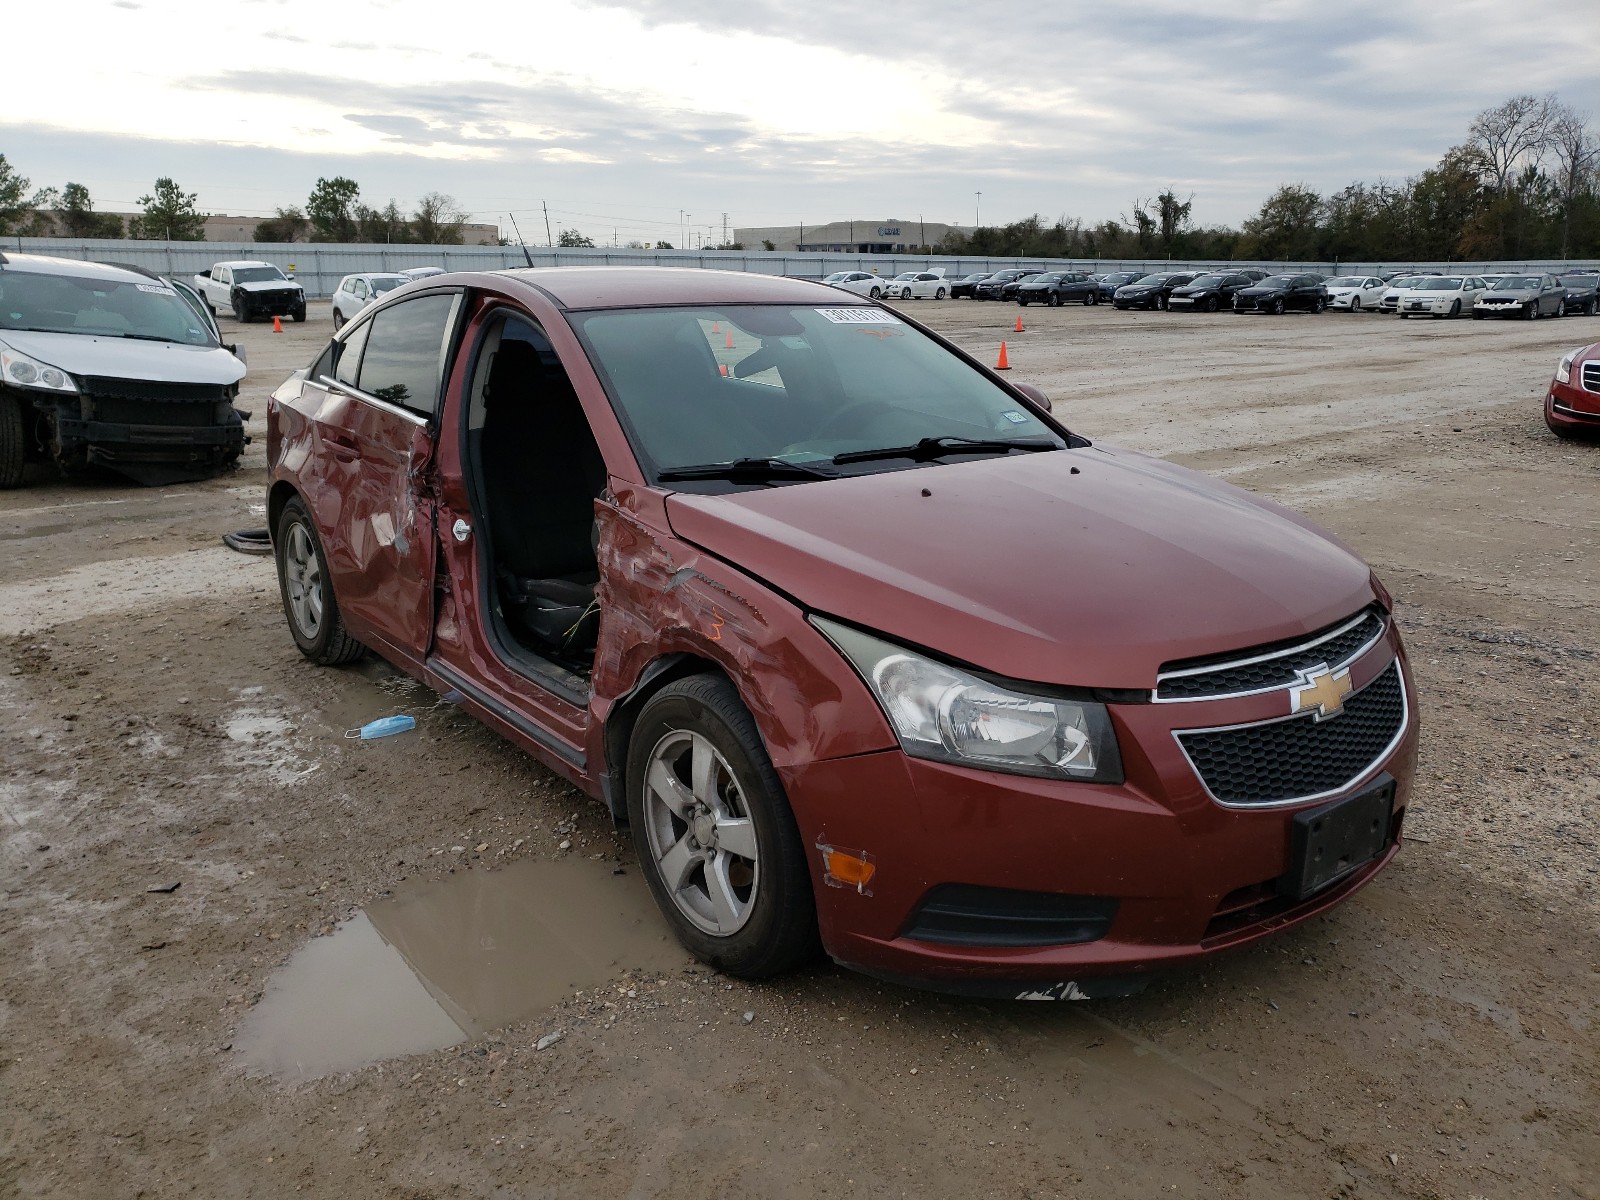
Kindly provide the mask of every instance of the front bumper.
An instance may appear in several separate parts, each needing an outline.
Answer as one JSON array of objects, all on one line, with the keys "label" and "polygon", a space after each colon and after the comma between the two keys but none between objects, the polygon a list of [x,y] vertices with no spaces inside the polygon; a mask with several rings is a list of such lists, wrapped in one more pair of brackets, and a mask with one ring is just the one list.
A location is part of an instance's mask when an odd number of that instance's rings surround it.
[{"label": "front bumper", "polygon": [[[1417,738],[1414,696],[1393,629],[1351,668],[1359,690],[1399,655],[1412,705],[1396,740],[1387,752],[1331,799],[1362,793],[1387,774],[1395,786],[1386,843],[1377,857],[1304,900],[1281,894],[1276,885],[1291,871],[1294,816],[1330,802],[1329,798],[1282,807],[1228,808],[1211,799],[1173,735],[1175,730],[1268,719],[1285,704],[1283,693],[1203,701],[1111,706],[1128,778],[1120,785],[1091,785],[1002,774],[913,758],[895,750],[809,764],[782,772],[810,859],[824,944],[836,961],[871,974],[939,989],[1000,996],[1105,994],[1158,969],[1190,963],[1258,940],[1331,909],[1367,883],[1395,856],[1414,770]],[[1109,926],[1092,940],[1050,945],[960,944],[917,936],[930,895],[950,885],[1115,903]],[[822,871],[820,845],[865,855],[876,867],[867,886],[839,885]]]},{"label": "front bumper", "polygon": [[1600,392],[1588,391],[1581,386],[1581,365],[1574,365],[1571,383],[1561,384],[1553,379],[1547,391],[1544,404],[1546,422],[1552,429],[1600,437]]},{"label": "front bumper", "polygon": [[1530,301],[1516,300],[1517,301],[1476,302],[1472,309],[1474,316],[1489,317],[1523,317]]},{"label": "front bumper", "polygon": [[298,291],[275,291],[273,292],[247,293],[243,294],[243,304],[250,313],[271,316],[290,316],[297,312],[304,313],[306,306],[305,293]]}]

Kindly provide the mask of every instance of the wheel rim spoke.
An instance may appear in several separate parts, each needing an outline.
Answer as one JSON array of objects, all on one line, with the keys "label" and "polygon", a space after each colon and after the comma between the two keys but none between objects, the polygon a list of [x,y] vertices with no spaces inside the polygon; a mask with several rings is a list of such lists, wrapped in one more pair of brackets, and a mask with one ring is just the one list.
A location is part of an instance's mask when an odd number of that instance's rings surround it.
[{"label": "wheel rim spoke", "polygon": [[690,885],[691,876],[703,860],[703,855],[691,846],[689,838],[686,833],[662,855],[659,861],[662,877],[674,894],[680,892]]},{"label": "wheel rim spoke", "polygon": [[716,827],[717,843],[720,849],[738,857],[752,861],[757,859],[757,848],[754,825],[748,818],[729,818],[718,821]]},{"label": "wheel rim spoke", "polygon": [[666,763],[658,758],[651,763],[647,780],[647,786],[652,794],[675,815],[686,821],[693,813],[694,798]]},{"label": "wheel rim spoke", "polygon": [[718,855],[706,863],[704,873],[708,897],[719,931],[731,931],[742,925],[748,903],[738,898],[728,877],[728,859],[726,855]]},{"label": "wheel rim spoke", "polygon": [[715,812],[723,811],[724,804],[717,790],[717,756],[709,742],[698,735],[694,735],[691,754],[691,789],[694,800]]}]

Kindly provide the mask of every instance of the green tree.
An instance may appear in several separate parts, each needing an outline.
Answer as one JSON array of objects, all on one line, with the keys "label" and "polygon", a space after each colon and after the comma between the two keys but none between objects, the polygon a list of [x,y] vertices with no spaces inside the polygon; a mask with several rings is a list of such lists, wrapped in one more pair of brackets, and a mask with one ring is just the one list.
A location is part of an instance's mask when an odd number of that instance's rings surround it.
[{"label": "green tree", "polygon": [[406,243],[412,240],[410,227],[393,199],[383,209],[374,209],[358,203],[354,210],[358,239],[363,242],[382,244]]},{"label": "green tree", "polygon": [[763,239],[762,247],[764,251],[771,252],[776,250],[776,245],[771,239]]},{"label": "green tree", "polygon": [[84,185],[69,181],[62,190],[58,200],[50,205],[56,224],[65,236],[87,238],[120,238],[124,234],[122,219],[114,214],[102,214],[94,212],[90,193]]},{"label": "green tree", "polygon": [[309,224],[306,215],[297,207],[291,206],[287,208],[280,207],[275,210],[275,216],[261,221],[253,231],[253,240],[257,242],[274,243],[291,243],[305,240]]},{"label": "green tree", "polygon": [[1320,223],[1324,202],[1319,194],[1302,184],[1280,186],[1263,204],[1257,214],[1244,222],[1239,250],[1243,257],[1266,260],[1315,259],[1319,253]]},{"label": "green tree", "polygon": [[154,192],[141,197],[139,201],[144,215],[132,218],[130,236],[137,239],[149,240],[204,241],[205,216],[196,210],[197,193],[184,193],[171,177],[161,177],[155,181]]},{"label": "green tree", "polygon": [[353,242],[357,236],[357,220],[354,212],[360,195],[359,185],[348,177],[338,176],[331,179],[320,177],[308,198],[305,214],[312,227],[311,240],[315,242]]},{"label": "green tree", "polygon": [[657,240],[654,247],[657,250],[671,250],[675,248],[671,242]]},{"label": "green tree", "polygon": [[567,248],[594,248],[593,240],[573,229],[563,229],[558,237],[558,245]]},{"label": "green tree", "polygon": [[464,226],[468,215],[453,197],[439,192],[430,192],[421,197],[412,219],[413,236],[418,243],[429,245],[458,245],[462,243]]},{"label": "green tree", "polygon": [[0,235],[14,236],[26,233],[26,227],[30,226],[34,216],[34,208],[26,199],[31,180],[19,175],[11,166],[4,155],[0,153]]}]

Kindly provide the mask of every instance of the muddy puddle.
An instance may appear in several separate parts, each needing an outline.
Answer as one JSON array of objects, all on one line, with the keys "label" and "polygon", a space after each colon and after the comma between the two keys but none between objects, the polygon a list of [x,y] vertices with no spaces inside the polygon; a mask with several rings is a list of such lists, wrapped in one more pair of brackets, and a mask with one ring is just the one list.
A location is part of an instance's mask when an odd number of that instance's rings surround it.
[{"label": "muddy puddle", "polygon": [[643,880],[634,867],[617,877],[609,864],[590,860],[522,861],[500,869],[464,871],[372,905],[326,937],[311,939],[278,973],[234,1040],[247,1068],[292,1081],[314,1079],[389,1058],[457,1045],[548,1008],[579,989],[588,989],[629,973],[675,971],[689,960],[664,926]]}]

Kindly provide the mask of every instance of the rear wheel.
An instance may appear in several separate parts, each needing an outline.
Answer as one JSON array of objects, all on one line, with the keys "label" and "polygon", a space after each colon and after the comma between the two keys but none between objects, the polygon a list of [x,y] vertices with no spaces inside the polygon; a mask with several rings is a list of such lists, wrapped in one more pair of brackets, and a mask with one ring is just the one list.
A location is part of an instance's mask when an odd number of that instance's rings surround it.
[{"label": "rear wheel", "polygon": [[366,649],[345,631],[328,575],[325,556],[309,512],[297,496],[288,501],[280,517],[274,547],[283,606],[292,637],[303,655],[317,665],[339,665],[359,659]]},{"label": "rear wheel", "polygon": [[14,489],[21,486],[23,480],[25,452],[25,426],[22,401],[14,396],[0,395],[0,489]]},{"label": "rear wheel", "polygon": [[336,331],[340,329],[345,322],[345,319],[336,304],[332,311],[332,318],[334,327]]},{"label": "rear wheel", "polygon": [[1098,290],[1092,290],[1085,298],[1084,303],[1089,306],[1097,306],[1101,298]]},{"label": "rear wheel", "polygon": [[698,957],[730,975],[754,979],[782,973],[815,954],[818,942],[815,907],[801,837],[757,728],[731,682],[718,675],[698,675],[669,684],[643,707],[631,736],[627,766],[628,813],[637,852],[655,901],[682,944]]},{"label": "rear wheel", "polygon": [[1600,305],[1596,298],[1591,298],[1584,307],[1583,312],[1585,316],[1595,316]]},{"label": "rear wheel", "polygon": [[1286,307],[1284,300],[1280,297],[1272,302],[1271,311],[1272,315],[1279,316],[1283,315]]},{"label": "rear wheel", "polygon": [[878,286],[873,286],[869,292],[869,297],[876,300],[882,298],[882,291]]}]

